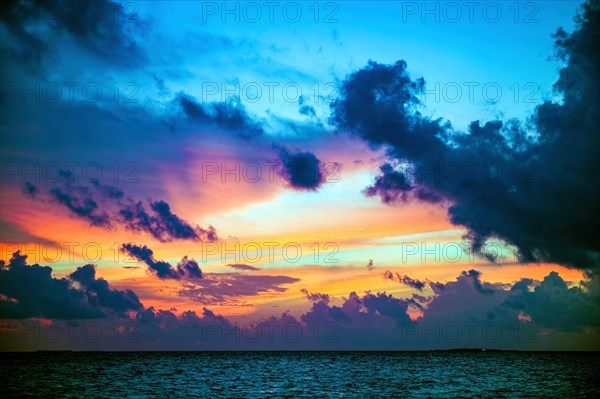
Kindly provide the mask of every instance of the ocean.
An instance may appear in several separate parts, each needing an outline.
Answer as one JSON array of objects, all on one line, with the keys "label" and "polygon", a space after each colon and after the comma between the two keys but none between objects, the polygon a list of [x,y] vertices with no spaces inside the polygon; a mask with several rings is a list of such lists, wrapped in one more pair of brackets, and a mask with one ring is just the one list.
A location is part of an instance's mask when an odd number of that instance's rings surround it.
[{"label": "ocean", "polygon": [[600,356],[596,353],[552,352],[516,352],[434,351],[430,352],[52,352],[4,353],[0,368],[1,397],[69,398],[374,398],[402,397],[413,398],[439,397],[446,398],[535,398],[599,398]]}]

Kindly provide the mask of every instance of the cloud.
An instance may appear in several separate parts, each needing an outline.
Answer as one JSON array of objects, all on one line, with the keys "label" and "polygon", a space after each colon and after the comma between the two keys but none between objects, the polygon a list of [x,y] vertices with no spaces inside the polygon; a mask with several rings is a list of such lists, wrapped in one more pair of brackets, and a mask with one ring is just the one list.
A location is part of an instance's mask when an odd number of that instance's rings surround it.
[{"label": "cloud", "polygon": [[200,241],[214,241],[218,240],[216,230],[211,225],[206,229],[190,224],[171,212],[170,205],[164,201],[160,201],[150,202],[150,207],[154,215],[148,213],[141,201],[135,202],[131,201],[120,209],[119,213],[123,221],[124,226],[129,229],[136,232],[145,232],[150,234],[160,242],[168,242],[177,239]]},{"label": "cloud", "polygon": [[237,303],[239,297],[254,296],[267,292],[284,292],[288,289],[284,285],[290,284],[301,281],[297,278],[281,275],[259,275],[240,273],[205,273],[202,280],[187,282],[185,287],[179,291],[179,295],[206,305],[213,304]]},{"label": "cloud", "polygon": [[381,175],[377,177],[373,185],[365,189],[364,193],[368,196],[371,197],[379,195],[384,203],[393,203],[402,195],[406,201],[406,193],[413,189],[406,175],[393,169],[392,165],[386,163],[380,166]]},{"label": "cloud", "polygon": [[53,242],[49,239],[38,236],[27,231],[27,229],[18,224],[15,223],[8,220],[0,219],[0,236],[5,246],[6,253],[11,252],[7,249],[9,245],[17,243],[34,242],[42,244],[48,244]]},{"label": "cloud", "polygon": [[431,286],[434,295],[428,299],[429,303],[423,312],[423,320],[430,322],[493,322],[504,328],[513,328],[524,319],[534,323],[538,329],[554,329],[560,332],[582,331],[587,328],[600,326],[598,316],[600,309],[598,292],[590,288],[598,283],[593,281],[583,282],[581,287],[577,286],[569,287],[557,272],[552,272],[530,291],[530,287],[534,282],[530,279],[523,279],[506,288],[481,281],[481,272],[474,270],[462,272],[454,282],[440,283]]},{"label": "cloud", "polygon": [[[264,134],[263,122],[258,121],[249,116],[241,103],[235,98],[226,102],[215,102],[201,103],[191,96],[184,93],[180,93],[176,96],[175,103],[180,106],[183,113],[188,120],[215,126],[233,133],[244,139],[251,139],[260,149],[276,149],[283,166],[279,173],[284,180],[288,182],[291,188],[297,190],[315,190],[320,187],[324,180],[321,161],[312,153],[308,151],[291,152],[284,145],[276,143],[270,143]],[[299,127],[293,122],[274,118],[295,130]],[[314,114],[314,108],[305,106],[304,110],[310,113],[309,108]]]},{"label": "cloud", "polygon": [[24,184],[23,191],[24,194],[33,199],[35,199],[35,198],[39,192],[38,187],[28,182]]},{"label": "cloud", "polygon": [[314,108],[306,103],[306,96],[301,95],[299,98],[299,113],[302,115],[308,116],[309,117],[316,118],[316,112]]},{"label": "cloud", "polygon": [[26,256],[17,251],[12,256],[8,263],[0,268],[0,295],[10,300],[0,300],[0,318],[7,319],[19,319],[37,317],[52,319],[81,319],[115,317],[125,316],[129,311],[136,311],[142,309],[142,305],[137,295],[132,290],[117,290],[111,289],[109,284],[105,279],[95,277],[95,267],[91,265],[86,265],[79,268],[68,277],[59,279],[52,277],[52,267],[26,264]]},{"label": "cloud", "polygon": [[238,270],[247,271],[254,271],[261,270],[258,268],[250,265],[244,264],[227,264],[227,266]]},{"label": "cloud", "polygon": [[99,182],[99,180],[90,180],[92,185],[103,197],[107,198],[116,199],[120,199],[124,197],[124,192],[120,189],[116,187],[108,185],[104,185]]},{"label": "cloud", "polygon": [[[377,334],[386,328],[397,327],[404,328],[408,325],[435,326],[451,324],[460,325],[464,323],[482,326],[494,323],[497,328],[505,329],[508,335],[514,335],[514,329],[525,323],[533,323],[538,331],[579,332],[600,326],[598,315],[600,311],[600,298],[593,281],[582,282],[582,286],[569,287],[557,272],[552,272],[532,290],[528,289],[533,282],[529,279],[524,279],[506,287],[481,281],[481,272],[475,270],[463,271],[454,281],[443,283],[429,283],[433,293],[429,297],[414,295],[409,299],[397,298],[384,292],[376,293],[367,292],[362,296],[352,292],[340,307],[329,305],[329,297],[324,294],[314,295],[305,290],[304,294],[313,302],[312,308],[299,318],[307,325],[332,322],[347,326],[362,327],[366,326],[375,327],[381,331],[371,330],[371,334]],[[421,310],[421,315],[413,321],[407,314],[410,307]]]},{"label": "cloud", "polygon": [[[244,273],[203,273],[196,262],[185,255],[175,268],[168,262],[156,260],[152,250],[145,245],[141,246],[130,243],[121,245],[122,251],[147,265],[151,273],[162,279],[171,279],[183,281],[184,286],[179,292],[180,296],[189,298],[204,305],[236,302],[239,297],[254,296],[264,292],[283,292],[287,290],[283,285],[294,283],[301,280],[286,276],[260,275],[251,275]],[[260,270],[251,266],[240,264],[231,264],[227,266],[240,270]]]},{"label": "cloud", "polygon": [[555,328],[561,331],[577,331],[586,326],[595,326],[599,325],[598,317],[600,310],[598,303],[598,294],[585,287],[568,287],[566,283],[557,272],[552,272],[530,292],[529,288],[532,283],[532,279],[524,279],[514,284],[510,291],[512,295],[508,295],[502,306],[521,312],[527,315],[538,324],[550,328]]},{"label": "cloud", "polygon": [[[16,252],[7,265],[0,260],[0,319],[38,318],[54,324],[58,320],[88,319],[107,320],[111,332],[116,318],[120,323],[135,322],[136,345],[129,348],[134,350],[188,348],[204,349],[229,348],[282,349],[299,348],[330,349],[451,348],[455,347],[530,348],[545,340],[555,340],[565,332],[575,334],[597,347],[600,303],[596,286],[590,281],[571,287],[554,271],[538,283],[525,278],[510,286],[489,284],[480,280],[481,274],[475,271],[463,272],[452,282],[430,284],[433,294],[429,297],[397,298],[384,292],[359,294],[352,292],[337,305],[332,305],[329,295],[302,291],[312,302],[311,308],[297,319],[286,313],[242,324],[204,308],[201,315],[188,311],[175,314],[176,309],[164,310],[143,307],[135,293],[130,290],[113,290],[105,280],[96,277],[94,265],[80,266],[65,279],[52,278],[52,268],[38,265],[26,266],[25,257]],[[235,273],[209,274],[196,283],[186,282],[179,294],[201,303],[226,305],[238,297],[254,295],[271,290],[285,291],[280,285],[298,281],[286,276],[261,276]],[[491,332],[505,336],[502,340],[490,339]],[[409,314],[411,308],[421,312],[414,320]],[[457,340],[454,334],[442,333],[449,328],[459,332]],[[291,333],[275,339],[273,333],[280,334],[282,330]],[[492,295],[482,293],[482,289],[494,291]],[[520,334],[524,331],[528,332],[527,341]],[[146,249],[144,257],[151,256]]]},{"label": "cloud", "polygon": [[185,256],[181,260],[175,268],[168,262],[155,260],[153,256],[153,251],[147,246],[140,246],[130,243],[126,243],[121,246],[121,251],[146,264],[149,268],[151,272],[161,279],[189,280],[200,279],[203,277],[202,272],[196,261]]},{"label": "cloud", "polygon": [[321,302],[325,304],[329,304],[331,297],[327,294],[315,293],[311,293],[306,289],[301,289],[301,291],[306,297],[309,301],[314,302]]},{"label": "cloud", "polygon": [[517,247],[522,262],[549,261],[594,272],[600,267],[600,241],[594,238],[600,227],[600,189],[597,183],[596,163],[600,155],[597,131],[600,86],[597,71],[600,67],[597,55],[599,10],[593,3],[586,3],[577,21],[577,29],[570,35],[560,29],[555,36],[559,58],[565,63],[553,88],[563,99],[558,102],[548,100],[536,108],[530,127],[516,120],[486,122],[472,121],[467,132],[454,131],[450,123],[421,115],[418,95],[425,88],[423,79],[411,80],[405,60],[388,66],[370,61],[366,67],[349,75],[343,83],[340,97],[332,105],[331,122],[341,130],[362,138],[374,148],[384,148],[389,159],[381,168],[381,174],[366,191],[367,195],[378,195],[387,203],[411,200],[432,202],[447,201],[451,223],[467,227],[473,251],[493,261],[495,257],[481,253],[487,239],[500,238]]},{"label": "cloud", "polygon": [[293,189],[300,190],[315,190],[320,187],[324,180],[321,165],[321,161],[312,153],[307,151],[292,153],[284,147],[277,146],[283,166],[282,176],[289,184]]},{"label": "cloud", "polygon": [[375,268],[374,263],[372,259],[369,259],[369,261],[366,266],[368,271],[370,272]]},{"label": "cloud", "polygon": [[218,102],[202,103],[198,102],[192,97],[183,93],[179,93],[176,98],[176,102],[180,105],[185,116],[190,120],[216,126],[234,133],[240,137],[246,139],[251,139],[259,136],[264,133],[262,126],[248,115],[244,106],[239,101],[233,100],[225,102]]},{"label": "cloud", "polygon": [[413,279],[406,275],[401,275],[397,273],[393,274],[390,270],[384,272],[384,276],[386,279],[393,280],[397,281],[403,284],[412,287],[422,292],[426,285],[426,283],[417,279]]},{"label": "cloud", "polygon": [[49,196],[48,200],[44,199],[41,194],[41,190],[36,186],[28,182],[25,183],[23,190],[30,198],[41,201],[48,201],[65,207],[73,214],[80,218],[87,220],[91,225],[109,229],[114,227],[111,217],[105,210],[101,209],[98,202],[107,198],[112,199],[118,199],[124,194],[116,187],[102,185],[98,181],[93,180],[90,187],[71,184],[76,180],[70,171],[61,169],[57,172],[61,183],[61,187],[54,187],[48,190]]},{"label": "cloud", "polygon": [[130,310],[139,310],[143,307],[137,295],[131,289],[121,290],[112,290],[107,280],[95,277],[96,269],[95,265],[87,264],[76,269],[69,277],[72,281],[77,282],[84,291],[87,297],[88,303],[94,307],[101,308],[107,308],[122,314]]},{"label": "cloud", "polygon": [[63,205],[76,215],[89,221],[92,226],[97,226],[107,228],[112,227],[108,213],[98,210],[98,204],[90,197],[81,197],[63,192],[60,188],[54,188],[49,191],[51,195],[59,204]]},{"label": "cloud", "polygon": [[368,293],[362,297],[362,302],[367,311],[367,312],[389,317],[393,319],[398,326],[411,321],[411,320],[407,312],[409,306],[412,305],[420,307],[413,299],[403,299],[395,298],[391,295],[387,294],[384,292],[375,294]]},{"label": "cloud", "polygon": [[428,302],[430,298],[414,293],[412,294],[412,298],[416,301],[420,303],[424,303]]},{"label": "cloud", "polygon": [[259,140],[264,134],[264,129],[261,122],[255,120],[248,115],[243,105],[239,103],[239,99],[235,99],[225,102],[215,102],[201,103],[191,96],[180,92],[175,99],[176,104],[180,106],[183,113],[189,120],[218,127],[234,133],[244,139],[252,139],[260,146],[264,148],[274,148],[278,153],[283,166],[280,174],[289,184],[291,188],[298,190],[316,190],[324,181],[320,160],[312,153],[308,151],[291,152],[281,144],[273,143],[269,144],[266,140]]},{"label": "cloud", "polygon": [[[175,240],[187,240],[209,242],[218,240],[216,230],[211,226],[205,229],[184,220],[172,212],[169,204],[162,200],[149,202],[151,214],[141,201],[135,201],[129,197],[124,200],[125,194],[117,187],[102,184],[94,179],[89,186],[74,185],[69,182],[74,178],[68,171],[60,171],[63,177],[62,186],[49,189],[50,201],[66,207],[72,214],[87,221],[93,226],[110,229],[120,225],[134,232],[149,234],[160,242],[169,242]],[[30,186],[35,187],[36,193],[32,198],[44,202],[38,188],[26,182],[24,190],[30,191]]]},{"label": "cloud", "polygon": [[6,27],[9,34],[4,47],[12,56],[34,68],[40,68],[44,55],[57,53],[64,56],[66,46],[57,46],[56,42],[60,41],[64,35],[72,38],[77,47],[112,65],[128,68],[138,66],[145,62],[146,55],[135,39],[135,35],[140,33],[147,25],[135,11],[127,10],[122,4],[106,0],[81,1],[74,4],[67,0],[57,0],[50,3],[38,0],[24,2],[16,1],[5,3],[0,18],[0,22]]},{"label": "cloud", "polygon": [[344,301],[341,307],[328,305],[328,296],[320,299],[316,297],[311,309],[299,318],[306,325],[326,325],[330,323],[339,323],[343,325],[361,329],[366,327],[370,328],[383,329],[397,327],[410,322],[411,320],[407,312],[409,306],[421,307],[412,299],[406,299],[396,298],[384,292],[375,293],[367,292],[362,297],[353,291]]},{"label": "cloud", "polygon": [[490,294],[490,295],[494,293],[494,290],[491,288],[486,288],[482,283],[480,278],[481,274],[482,273],[476,270],[472,269],[466,272],[463,272],[462,276],[468,276],[473,279],[473,283],[478,292],[482,293],[483,294]]}]

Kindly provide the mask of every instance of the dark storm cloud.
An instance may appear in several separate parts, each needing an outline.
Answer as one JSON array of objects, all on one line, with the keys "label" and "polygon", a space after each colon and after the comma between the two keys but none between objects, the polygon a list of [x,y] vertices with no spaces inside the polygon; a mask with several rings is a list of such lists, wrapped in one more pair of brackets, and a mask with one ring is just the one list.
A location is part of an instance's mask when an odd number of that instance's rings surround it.
[{"label": "dark storm cloud", "polygon": [[[384,202],[412,199],[434,202],[448,199],[450,222],[467,227],[473,251],[493,261],[494,255],[481,253],[486,239],[498,237],[516,246],[522,262],[549,261],[594,272],[600,265],[600,241],[596,238],[600,225],[600,191],[597,162],[600,157],[600,140],[598,130],[600,57],[596,49],[600,47],[599,11],[596,3],[586,3],[577,22],[577,29],[570,35],[560,29],[555,36],[559,59],[566,62],[553,89],[563,98],[559,103],[548,100],[536,108],[531,126],[524,126],[517,121],[471,122],[467,133],[455,131],[450,124],[424,116],[419,111],[420,102],[416,96],[425,88],[423,79],[411,80],[403,60],[389,66],[371,62],[364,68],[348,76],[341,89],[341,97],[333,103],[331,121],[339,128],[363,138],[375,148],[385,147],[390,161],[382,166],[382,174],[366,192],[370,195],[380,195]],[[392,164],[406,165],[403,171],[393,168]],[[450,178],[447,173],[450,167],[453,173]],[[534,134],[525,133],[533,128]]]},{"label": "dark storm cloud", "polygon": [[179,93],[176,98],[176,102],[180,104],[184,114],[190,120],[219,127],[235,133],[241,138],[250,139],[262,135],[264,131],[261,125],[247,114],[245,107],[237,101],[201,103],[194,98],[183,93]]},{"label": "dark storm cloud", "polygon": [[44,54],[54,51],[64,51],[64,47],[54,46],[62,33],[70,36],[76,44],[90,53],[114,65],[129,67],[138,66],[147,58],[133,36],[147,25],[139,19],[134,4],[124,5],[107,0],[96,0],[73,2],[66,0],[44,1],[38,0],[28,1],[10,0],[2,3],[0,21],[6,28],[9,34],[4,45],[11,56],[35,68],[40,68]]},{"label": "dark storm cloud", "polygon": [[247,271],[252,271],[261,270],[258,268],[250,265],[244,264],[227,264],[227,266],[238,270]]},{"label": "dark storm cloud", "polygon": [[170,263],[163,261],[158,261],[154,259],[152,250],[146,246],[140,246],[130,243],[126,243],[121,246],[121,251],[146,264],[149,268],[151,272],[161,279],[189,280],[200,279],[203,277],[202,272],[196,261],[185,256],[181,260],[174,268]]},{"label": "dark storm cloud", "polygon": [[397,281],[403,284],[412,287],[422,292],[425,287],[427,283],[416,279],[413,279],[407,275],[401,275],[398,273],[394,273],[388,270],[388,271],[384,272],[384,277],[390,280]]},{"label": "dark storm cloud", "polygon": [[312,153],[307,151],[303,152],[297,152],[293,153],[281,146],[277,146],[283,166],[282,176],[289,184],[293,189],[300,190],[315,190],[320,187],[324,180],[321,165],[321,161]]},{"label": "dark storm cloud", "polygon": [[384,145],[392,145],[402,157],[413,158],[424,153],[432,153],[445,148],[436,136],[442,129],[437,121],[429,121],[414,109],[420,103],[417,96],[424,87],[424,80],[412,81],[408,73],[406,62],[400,61],[392,65],[384,65],[370,61],[367,67],[352,74],[344,81],[339,98],[332,105],[332,122],[341,127],[362,137],[374,146]]},{"label": "dark storm cloud", "polygon": [[107,281],[101,278],[96,278],[94,265],[86,265],[79,268],[67,278],[59,279],[52,277],[52,267],[26,264],[26,256],[17,251],[12,256],[7,265],[3,265],[0,269],[0,293],[5,300],[0,300],[0,318],[17,319],[36,317],[55,319],[75,319],[98,318],[113,316],[122,316],[128,311],[142,310],[142,305],[137,295],[131,290],[117,290],[111,289]]}]

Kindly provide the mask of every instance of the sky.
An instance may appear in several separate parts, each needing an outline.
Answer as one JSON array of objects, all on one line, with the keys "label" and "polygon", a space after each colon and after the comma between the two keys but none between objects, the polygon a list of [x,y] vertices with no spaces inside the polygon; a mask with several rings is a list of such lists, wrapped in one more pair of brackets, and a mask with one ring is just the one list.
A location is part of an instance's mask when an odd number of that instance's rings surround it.
[{"label": "sky", "polygon": [[600,350],[598,183],[598,4],[574,1],[471,2],[347,1],[299,2],[103,1],[7,1],[1,5],[0,161],[0,329],[2,350],[72,349],[83,350],[371,350],[411,350],[465,348],[537,350]]}]

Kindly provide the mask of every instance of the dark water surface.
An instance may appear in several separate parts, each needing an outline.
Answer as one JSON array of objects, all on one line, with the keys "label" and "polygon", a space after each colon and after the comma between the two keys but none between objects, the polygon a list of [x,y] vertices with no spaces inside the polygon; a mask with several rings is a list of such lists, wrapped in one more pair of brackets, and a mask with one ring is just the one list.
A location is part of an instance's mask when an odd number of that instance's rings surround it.
[{"label": "dark water surface", "polygon": [[150,397],[163,398],[303,398],[458,397],[560,397],[600,397],[600,390],[596,384],[600,381],[600,355],[592,353],[471,352],[216,352],[150,352],[142,353],[39,352],[4,354],[0,368],[0,397],[82,398],[146,398]]}]

